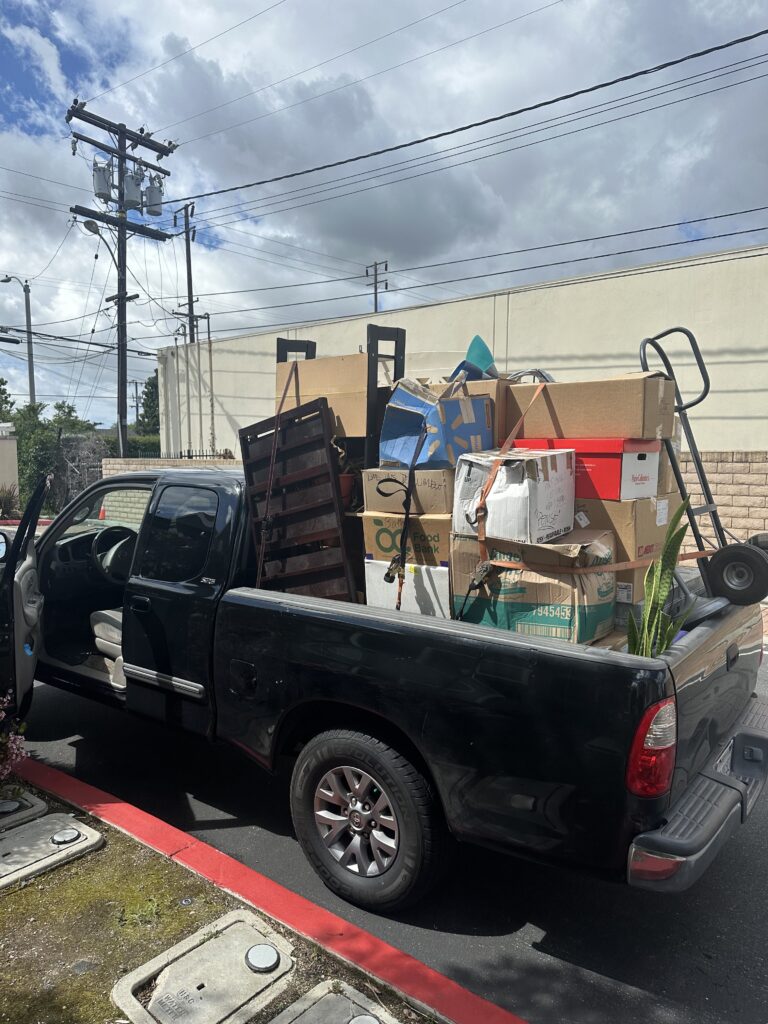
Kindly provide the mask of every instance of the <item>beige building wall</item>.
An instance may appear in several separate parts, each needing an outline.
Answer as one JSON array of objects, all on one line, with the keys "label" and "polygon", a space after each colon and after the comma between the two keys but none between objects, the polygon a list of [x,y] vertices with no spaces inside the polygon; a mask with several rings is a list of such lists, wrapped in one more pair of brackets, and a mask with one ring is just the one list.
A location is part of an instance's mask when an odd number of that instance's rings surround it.
[{"label": "beige building wall", "polygon": [[[768,247],[651,265],[633,270],[571,279],[427,305],[215,340],[211,346],[213,370],[213,419],[216,448],[237,451],[237,429],[274,413],[276,337],[309,338],[318,342],[318,356],[352,353],[365,346],[367,323],[406,328],[406,372],[410,375],[449,373],[461,359],[471,338],[479,333],[493,350],[499,370],[508,372],[531,367],[547,368],[558,380],[592,379],[638,369],[638,349],[641,339],[672,326],[685,325],[697,335],[713,384],[709,398],[691,414],[700,449],[752,451],[768,449],[768,321],[764,309],[768,268]],[[211,448],[211,390],[207,344],[198,345],[166,348],[159,351],[161,438],[164,452]],[[682,340],[668,345],[685,397],[691,397],[701,389],[695,366]]]},{"label": "beige building wall", "polygon": [[18,491],[18,471],[17,448],[17,439],[12,436],[0,436],[0,486],[7,487],[13,485]]}]

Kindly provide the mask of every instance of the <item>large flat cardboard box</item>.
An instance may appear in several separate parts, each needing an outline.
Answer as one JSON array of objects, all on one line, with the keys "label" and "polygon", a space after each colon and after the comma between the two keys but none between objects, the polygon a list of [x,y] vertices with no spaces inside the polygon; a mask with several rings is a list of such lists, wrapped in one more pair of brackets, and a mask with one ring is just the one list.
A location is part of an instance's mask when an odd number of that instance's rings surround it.
[{"label": "large flat cardboard box", "polygon": [[[406,561],[415,564],[447,567],[449,563],[450,548],[451,514],[434,514],[410,517]],[[366,560],[384,561],[388,564],[399,551],[404,515],[384,514],[376,512],[364,512],[362,516],[365,553]]]},{"label": "large flat cardboard box", "polygon": [[[387,468],[363,470],[362,476],[365,510],[398,514],[402,513],[410,473],[407,469]],[[453,507],[455,470],[415,470],[411,499],[411,513],[416,514],[452,513]]]},{"label": "large flat cardboard box", "polygon": [[675,396],[674,383],[662,375],[648,372],[631,374],[602,380],[548,384],[531,406],[538,384],[509,384],[506,388],[506,428],[510,431],[530,406],[518,435],[522,438],[630,438],[658,440],[672,436],[675,428],[674,417]]},{"label": "large flat cardboard box", "polygon": [[[486,500],[486,537],[520,543],[542,544],[569,533],[574,525],[574,450],[533,451],[513,449],[506,453]],[[499,457],[499,452],[488,452],[461,456],[456,475],[453,517],[453,530],[458,534],[477,536],[477,507],[493,466]]]},{"label": "large flat cardboard box", "polygon": [[447,380],[417,379],[426,386],[438,396],[447,395],[488,396],[492,402],[493,428],[493,437],[491,447],[501,447],[507,436],[505,392],[508,386],[504,381],[495,379],[476,381],[469,381],[459,384]]},{"label": "large flat cardboard box", "polygon": [[655,496],[659,493],[658,481],[661,441],[617,438],[526,439],[513,441],[514,449],[573,449],[575,453],[575,494],[577,498],[601,498],[605,500],[627,500]]},{"label": "large flat cardboard box", "polygon": [[[368,357],[366,353],[296,361],[297,370],[288,391],[283,409],[288,410],[323,397],[327,399],[331,414],[332,432],[335,436],[356,437],[365,437],[367,432],[367,401]],[[277,363],[276,374],[276,410],[279,405],[291,366],[291,362]],[[377,391],[377,428],[392,389],[379,387]]]},{"label": "large flat cardboard box", "polygon": [[[405,575],[401,600],[401,611],[447,619],[451,617],[450,602],[449,567],[409,564],[405,568]],[[385,581],[384,577],[390,561],[365,561],[366,602],[369,606],[395,610],[398,586],[397,581],[390,584]]]},{"label": "large flat cardboard box", "polygon": [[462,453],[488,450],[493,444],[493,426],[492,403],[487,395],[458,395],[454,397],[438,397],[429,389],[410,379],[403,379],[398,382],[386,407],[379,443],[379,467],[395,466],[408,468],[412,465],[427,469],[454,468]]},{"label": "large flat cardboard box", "polygon": [[586,574],[568,573],[571,568],[607,564],[614,560],[615,541],[610,531],[576,529],[558,543],[541,545],[520,545],[508,542],[494,541],[488,546],[491,559],[527,563],[536,569],[496,569],[484,583],[465,600],[470,581],[480,559],[477,539],[452,535],[451,543],[452,602],[455,616],[464,608],[463,621],[491,626],[530,636],[546,637],[579,643],[588,643],[611,632],[614,621],[615,591],[615,574],[610,572]]},{"label": "large flat cardboard box", "polygon": [[[664,496],[620,502],[604,501],[597,499],[577,499],[575,505],[575,521],[579,527],[612,530],[616,539],[616,562],[631,561],[642,558],[655,558],[660,553],[666,533],[669,520],[681,502],[679,494],[675,492]],[[638,604],[644,597],[644,580],[647,567],[616,572],[617,586],[617,603]]]}]

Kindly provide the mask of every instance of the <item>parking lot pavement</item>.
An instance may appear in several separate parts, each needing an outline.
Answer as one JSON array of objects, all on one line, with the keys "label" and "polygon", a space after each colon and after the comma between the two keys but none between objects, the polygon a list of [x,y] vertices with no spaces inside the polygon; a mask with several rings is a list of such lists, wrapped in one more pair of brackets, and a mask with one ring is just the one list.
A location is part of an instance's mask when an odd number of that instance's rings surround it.
[{"label": "parking lot pavement", "polygon": [[[29,724],[29,747],[37,756],[160,817],[411,954],[473,990],[536,1024],[631,1024],[715,1024],[765,1024],[768,999],[768,929],[765,842],[768,814],[767,795],[695,889],[678,896],[659,897],[571,872],[530,864],[470,847],[457,850],[448,882],[420,906],[388,919],[369,914],[341,902],[319,883],[292,836],[285,779],[271,779],[236,753],[48,687],[38,686]],[[760,691],[768,694],[768,662],[761,669]]]}]

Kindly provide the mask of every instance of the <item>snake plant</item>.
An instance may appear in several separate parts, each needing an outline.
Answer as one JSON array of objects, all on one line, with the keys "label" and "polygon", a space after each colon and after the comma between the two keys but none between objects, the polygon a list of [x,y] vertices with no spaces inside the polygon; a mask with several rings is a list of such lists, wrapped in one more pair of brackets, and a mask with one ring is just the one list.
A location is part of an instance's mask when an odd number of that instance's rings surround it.
[{"label": "snake plant", "polygon": [[628,622],[628,652],[647,657],[657,656],[669,647],[683,624],[685,615],[673,620],[664,609],[673,586],[674,574],[680,550],[688,525],[680,523],[687,506],[687,501],[680,505],[670,521],[660,555],[648,568],[645,578],[645,595],[642,615],[639,624],[631,613]]}]

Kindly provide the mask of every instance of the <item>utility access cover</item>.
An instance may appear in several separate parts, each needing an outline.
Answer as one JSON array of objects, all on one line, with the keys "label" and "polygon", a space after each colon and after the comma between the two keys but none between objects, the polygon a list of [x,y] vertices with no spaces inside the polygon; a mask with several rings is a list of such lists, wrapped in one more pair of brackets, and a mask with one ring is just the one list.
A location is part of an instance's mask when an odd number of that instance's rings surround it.
[{"label": "utility access cover", "polygon": [[293,966],[291,945],[250,911],[235,911],[215,921],[123,978],[113,989],[112,999],[134,1024],[245,1024],[255,1013],[283,991],[290,980],[286,977]]},{"label": "utility access cover", "polygon": [[12,828],[45,814],[48,805],[28,791],[23,791],[19,795],[9,799],[0,800],[0,832]]},{"label": "utility access cover", "polygon": [[55,813],[38,818],[4,832],[0,833],[0,889],[27,879],[80,856],[101,846],[104,840],[101,834],[66,813]]},{"label": "utility access cover", "polygon": [[318,985],[288,1007],[272,1020],[271,1024],[401,1024],[386,1009],[357,990],[339,981],[327,981]]}]

